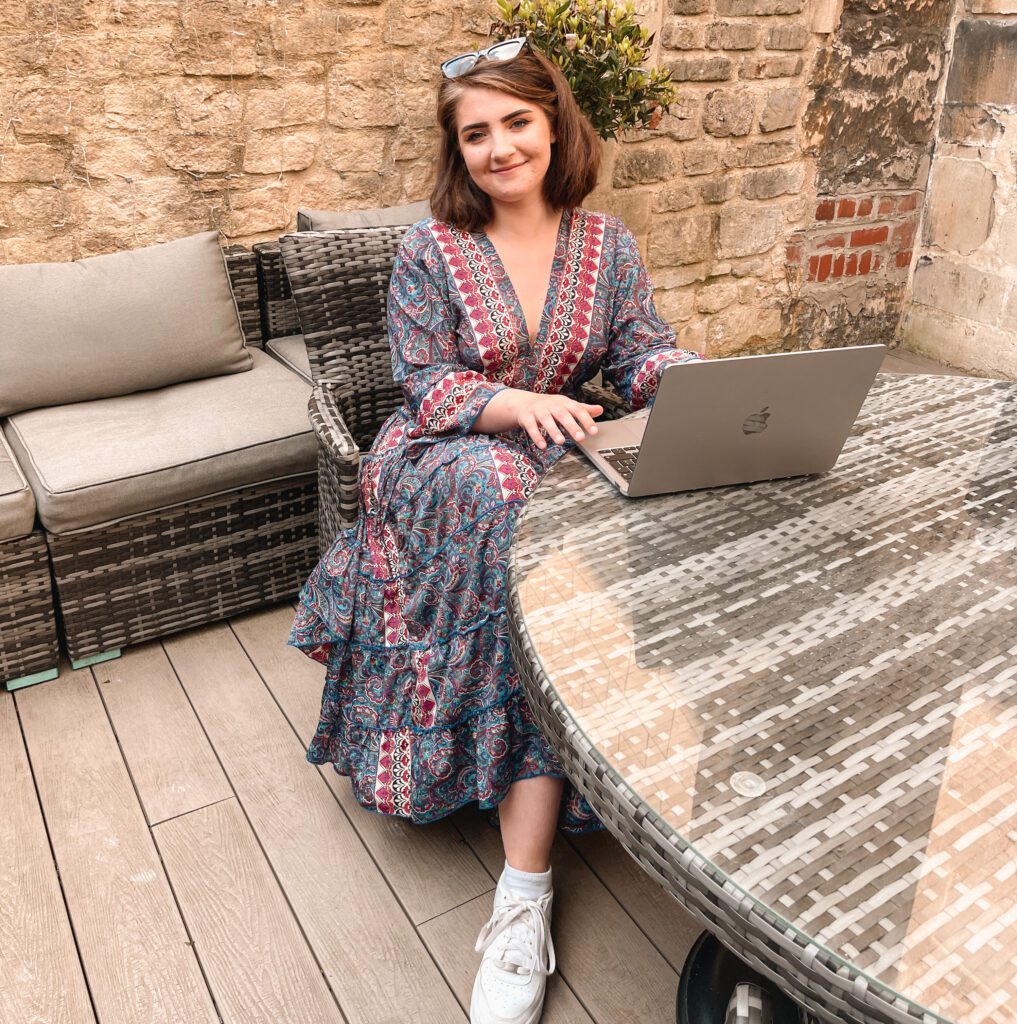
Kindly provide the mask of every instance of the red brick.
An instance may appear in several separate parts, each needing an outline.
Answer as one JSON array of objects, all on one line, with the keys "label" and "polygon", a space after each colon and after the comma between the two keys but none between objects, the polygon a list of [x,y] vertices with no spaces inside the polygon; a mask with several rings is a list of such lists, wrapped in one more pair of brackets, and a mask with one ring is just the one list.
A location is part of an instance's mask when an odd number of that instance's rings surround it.
[{"label": "red brick", "polygon": [[896,249],[911,248],[915,236],[916,226],[915,221],[907,221],[894,229],[893,236],[893,241]]},{"label": "red brick", "polygon": [[786,248],[786,262],[790,264],[796,265],[800,264],[802,253],[802,247],[799,245],[788,245]]},{"label": "red brick", "polygon": [[857,269],[858,257],[856,252],[849,255],[845,272],[845,276],[855,276],[857,273]]},{"label": "red brick", "polygon": [[896,255],[895,260],[897,268],[906,268],[910,266],[913,253],[912,250],[898,252]]},{"label": "red brick", "polygon": [[846,242],[845,236],[842,234],[830,236],[817,243],[817,248],[841,248],[845,246]]},{"label": "red brick", "polygon": [[898,201],[897,208],[899,212],[909,212],[916,209],[918,204],[918,197],[916,193],[912,193],[903,197]]},{"label": "red brick", "polygon": [[850,245],[855,248],[881,243],[887,240],[889,233],[889,228],[885,225],[878,228],[869,228],[852,231]]},{"label": "red brick", "polygon": [[843,199],[839,202],[837,214],[839,219],[854,217],[856,206],[855,201],[851,199]]},{"label": "red brick", "polygon": [[817,275],[818,282],[822,283],[829,277],[832,267],[832,255],[828,253],[821,257],[819,263],[819,269]]},{"label": "red brick", "polygon": [[835,210],[835,203],[831,200],[824,200],[817,205],[816,212],[816,221],[831,220],[834,218]]},{"label": "red brick", "polygon": [[880,268],[881,264],[881,257],[877,254],[875,254],[873,259],[872,270],[874,272]]},{"label": "red brick", "polygon": [[836,256],[833,263],[832,272],[831,276],[837,278],[842,277],[843,275],[845,263],[845,255],[842,253]]},{"label": "red brick", "polygon": [[872,198],[867,198],[860,201],[855,215],[860,218],[868,216],[872,212],[873,202]]},{"label": "red brick", "polygon": [[873,254],[871,250],[869,250],[861,254],[858,270],[859,275],[864,275],[869,273],[871,269],[872,256]]},{"label": "red brick", "polygon": [[818,273],[819,257],[815,256],[811,256],[809,262],[808,280],[815,281]]},{"label": "red brick", "polygon": [[888,214],[894,211],[895,207],[895,200],[891,197],[885,197],[880,199],[878,213],[880,216]]}]

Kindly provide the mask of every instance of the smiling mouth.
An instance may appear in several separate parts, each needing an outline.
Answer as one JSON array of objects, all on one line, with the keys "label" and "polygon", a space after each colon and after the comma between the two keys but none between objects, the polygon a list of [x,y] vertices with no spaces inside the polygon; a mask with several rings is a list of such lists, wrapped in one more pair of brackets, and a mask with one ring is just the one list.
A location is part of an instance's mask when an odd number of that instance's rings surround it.
[{"label": "smiling mouth", "polygon": [[493,173],[499,174],[508,172],[522,166],[524,162],[520,162],[519,164],[513,165],[509,167],[505,168],[494,169]]}]

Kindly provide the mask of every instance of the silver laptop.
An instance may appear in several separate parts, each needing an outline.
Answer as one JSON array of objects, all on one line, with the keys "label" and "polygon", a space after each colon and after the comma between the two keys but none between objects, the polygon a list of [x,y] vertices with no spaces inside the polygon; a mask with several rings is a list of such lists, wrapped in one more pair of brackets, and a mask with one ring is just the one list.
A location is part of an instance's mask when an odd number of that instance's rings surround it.
[{"label": "silver laptop", "polygon": [[617,420],[598,423],[598,434],[587,437],[579,446],[587,457],[625,496],[636,497],[825,472],[834,465],[887,351],[885,344],[689,362],[665,368],[651,411]]}]

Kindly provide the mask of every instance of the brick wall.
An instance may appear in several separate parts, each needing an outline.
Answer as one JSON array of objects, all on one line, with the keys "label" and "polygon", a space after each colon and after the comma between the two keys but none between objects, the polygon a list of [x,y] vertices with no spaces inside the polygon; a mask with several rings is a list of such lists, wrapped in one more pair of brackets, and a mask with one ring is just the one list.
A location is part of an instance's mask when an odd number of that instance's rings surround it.
[{"label": "brick wall", "polygon": [[787,266],[795,270],[802,281],[815,289],[825,284],[836,289],[847,278],[879,276],[883,280],[898,285],[905,281],[913,256],[913,247],[922,196],[917,192],[899,193],[873,192],[835,198],[821,198],[815,206],[814,217],[816,226],[812,231],[792,233],[786,248]]}]

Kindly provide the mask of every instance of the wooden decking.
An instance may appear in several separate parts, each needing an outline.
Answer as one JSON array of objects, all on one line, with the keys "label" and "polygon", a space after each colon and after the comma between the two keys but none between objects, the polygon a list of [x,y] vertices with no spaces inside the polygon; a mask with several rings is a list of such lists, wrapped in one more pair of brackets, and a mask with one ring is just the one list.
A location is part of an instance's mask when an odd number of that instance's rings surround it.
[{"label": "wooden decking", "polygon": [[[437,826],[416,827],[364,811],[351,797],[347,780],[306,763],[303,749],[317,721],[322,669],[285,645],[293,610],[287,604],[131,649],[121,659],[75,672],[65,666],[58,680],[0,696],[0,1020],[7,1024],[127,1024],[210,1022],[282,1024],[465,1021],[478,957],[472,943],[490,912],[491,894],[503,860],[499,838],[476,809],[465,809]],[[699,928],[604,833],[557,842],[555,926],[559,971],[550,984],[545,1022],[673,1022],[678,973]]]},{"label": "wooden decking", "polygon": [[[304,749],[317,721],[323,670],[285,645],[293,610],[288,604],[128,650],[121,659],[74,673],[65,665],[58,680],[0,696],[0,1023],[5,1024],[375,1024],[464,1022],[478,956],[472,949],[503,862],[499,837],[472,808],[434,826],[417,827],[369,813],[354,803],[346,780],[305,763]],[[601,833],[555,844],[555,934],[560,971],[550,981],[544,1024],[673,1024],[678,974],[699,927],[639,870],[610,836]],[[897,350],[883,364],[892,372],[953,372]]]}]

